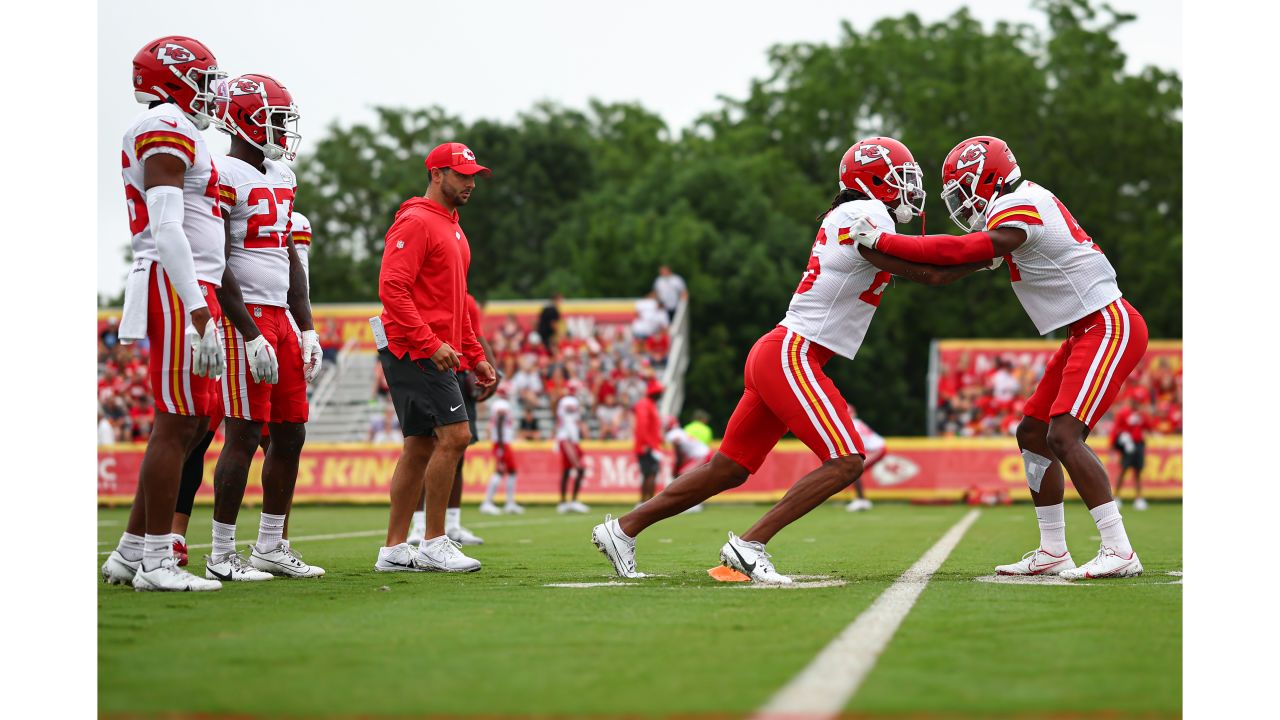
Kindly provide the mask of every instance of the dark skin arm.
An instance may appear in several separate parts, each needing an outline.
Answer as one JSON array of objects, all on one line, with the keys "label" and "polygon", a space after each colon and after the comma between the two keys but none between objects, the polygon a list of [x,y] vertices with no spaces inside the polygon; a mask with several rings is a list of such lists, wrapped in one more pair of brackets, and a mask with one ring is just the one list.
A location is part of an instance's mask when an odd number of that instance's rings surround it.
[{"label": "dark skin arm", "polygon": [[[495,375],[495,382],[487,386],[482,386],[482,393],[476,398],[477,402],[483,402],[492,397],[501,381],[501,375]],[[489,363],[496,368],[496,357],[488,341],[482,335],[477,334],[477,339],[484,351],[486,357]]]},{"label": "dark skin arm", "polygon": [[[223,313],[243,336],[246,341],[250,341],[261,335],[244,302],[241,290],[228,262],[224,272],[221,286],[217,291],[217,296]],[[232,244],[229,217],[224,216],[225,248],[225,256],[230,257]]]},{"label": "dark skin arm", "polygon": [[287,248],[289,260],[289,272],[290,284],[287,297],[290,312],[298,326],[300,331],[314,330],[308,291],[306,274],[291,235],[287,242]]},{"label": "dark skin arm", "polygon": [[[147,158],[144,164],[144,188],[149,190],[153,187],[162,186],[169,186],[182,189],[184,185],[186,166],[178,157],[168,154],[160,153]],[[210,311],[206,307],[195,310],[190,313],[192,325],[202,337],[211,317]]]},{"label": "dark skin arm", "polygon": [[1024,243],[1027,237],[1025,231],[1019,228],[1005,226],[987,231],[992,240],[995,253],[994,257],[1001,257],[1010,253]]},{"label": "dark skin arm", "polygon": [[891,256],[879,251],[859,245],[859,251],[864,258],[881,270],[923,285],[936,286],[949,284],[987,267],[987,263],[972,263],[961,265],[943,266],[917,263]]}]

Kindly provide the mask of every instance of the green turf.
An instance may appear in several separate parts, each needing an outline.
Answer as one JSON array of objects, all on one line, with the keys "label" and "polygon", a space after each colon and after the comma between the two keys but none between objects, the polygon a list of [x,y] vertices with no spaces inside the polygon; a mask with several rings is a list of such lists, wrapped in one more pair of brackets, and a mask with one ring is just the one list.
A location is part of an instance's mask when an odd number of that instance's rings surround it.
[{"label": "green turf", "polygon": [[[521,517],[486,518],[467,510],[465,523],[488,541],[470,552],[486,566],[475,575],[372,573],[386,508],[304,507],[296,509],[291,528],[297,549],[328,571],[326,578],[231,585],[213,594],[154,594],[103,586],[99,592],[99,708],[106,713],[192,713],[306,717],[370,715],[645,715],[747,713],[759,707],[966,512],[968,508],[879,505],[870,513],[851,515],[831,503],[785,531],[769,545],[781,572],[845,579],[844,586],[812,589],[765,589],[713,582],[707,575],[729,530],[742,531],[764,510],[763,506],[718,506],[653,527],[641,537],[639,568],[664,576],[587,589],[545,587],[546,583],[617,581],[587,538],[601,514],[562,516],[537,508]],[[1181,569],[1181,506],[1155,505],[1145,513],[1125,513],[1149,574],[1140,579],[1089,583],[1096,587],[1011,587],[973,582],[1036,544],[1035,519],[1029,507],[986,509],[925,592],[848,708],[874,714],[958,712],[976,715],[1113,710],[1129,713],[1176,713],[1180,707],[1181,589],[1165,571]],[[1078,562],[1091,556],[1096,532],[1085,511],[1069,513],[1070,538]],[[100,511],[99,551],[109,550],[122,529],[125,511]],[[208,510],[198,509],[188,542],[208,543]],[[309,535],[377,531],[367,537],[307,541]],[[244,512],[242,540],[253,538],[256,512]],[[193,550],[193,566],[199,567],[205,550]]]}]

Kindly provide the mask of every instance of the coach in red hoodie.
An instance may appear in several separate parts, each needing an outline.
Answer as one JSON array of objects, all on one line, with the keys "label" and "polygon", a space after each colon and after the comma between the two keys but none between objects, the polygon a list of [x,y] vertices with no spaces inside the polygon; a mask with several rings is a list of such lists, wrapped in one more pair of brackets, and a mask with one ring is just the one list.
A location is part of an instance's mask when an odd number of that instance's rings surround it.
[{"label": "coach in red hoodie", "polygon": [[[473,368],[478,385],[490,386],[497,378],[479,343],[467,309],[467,274],[471,258],[469,244],[460,224],[457,209],[468,202],[477,175],[488,175],[490,171],[477,163],[474,153],[462,143],[445,143],[433,149],[425,160],[431,179],[425,196],[404,201],[386,235],[378,291],[384,310],[380,317],[387,343],[378,353],[404,436],[404,448],[391,480],[389,521],[386,546],[380,549],[375,569],[379,571],[429,571],[468,572],[480,570],[480,562],[464,555],[446,536],[444,519],[455,470],[471,437],[465,403],[455,373]],[[416,551],[406,542],[410,521],[426,482],[426,537]]]},{"label": "coach in red hoodie", "polygon": [[658,409],[656,404],[665,390],[657,379],[651,378],[648,382],[644,396],[634,405],[634,448],[642,477],[640,502],[645,502],[654,496],[656,477],[660,469],[660,457],[658,451],[662,444],[661,423]]}]

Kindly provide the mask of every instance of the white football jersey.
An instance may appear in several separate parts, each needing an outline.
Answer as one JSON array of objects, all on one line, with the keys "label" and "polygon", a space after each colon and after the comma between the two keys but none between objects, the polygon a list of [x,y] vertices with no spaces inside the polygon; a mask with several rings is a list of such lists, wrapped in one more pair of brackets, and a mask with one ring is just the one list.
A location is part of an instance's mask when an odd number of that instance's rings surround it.
[{"label": "white football jersey", "polygon": [[490,439],[496,443],[510,443],[516,438],[516,420],[514,410],[510,402],[504,398],[494,398],[489,404],[489,427]]},{"label": "white football jersey", "polygon": [[667,431],[665,438],[666,442],[676,448],[686,460],[695,460],[707,456],[710,451],[707,445],[691,437],[680,427],[676,426]]},{"label": "white football jersey", "polygon": [[850,359],[854,358],[864,339],[873,315],[892,279],[891,274],[880,270],[860,255],[851,229],[864,215],[887,232],[895,232],[894,222],[884,204],[877,200],[856,200],[839,205],[825,217],[814,243],[809,263],[791,300],[786,316],[780,324],[809,340]]},{"label": "white football jersey", "polygon": [[1024,180],[1018,188],[992,203],[987,213],[986,230],[1004,226],[1023,229],[1027,235],[1026,241],[1006,257],[1014,291],[1042,336],[1069,324],[1118,300],[1122,294],[1117,284],[1115,271],[1101,250],[1075,220],[1065,206],[1046,188]]},{"label": "white football jersey", "polygon": [[867,453],[873,453],[882,449],[887,445],[884,438],[877,433],[859,418],[853,418],[854,429],[857,431],[863,442],[863,446]]},{"label": "white football jersey", "polygon": [[228,262],[241,288],[245,302],[286,308],[289,285],[289,261],[287,248],[296,184],[294,173],[283,163],[267,159],[263,160],[264,174],[244,161],[228,156],[214,158],[220,173],[219,194],[223,209],[230,219],[231,250]]},{"label": "white football jersey", "polygon": [[294,210],[291,216],[291,234],[298,254],[309,283],[309,257],[312,241],[312,230],[310,221],[301,213]]},{"label": "white football jersey", "polygon": [[197,279],[220,287],[225,266],[223,219],[218,201],[219,174],[202,136],[191,121],[173,103],[164,103],[142,112],[123,136],[122,168],[134,258],[160,262],[158,250],[150,229],[145,194],[143,163],[154,154],[168,154],[177,157],[186,165],[183,190],[184,205],[183,230],[191,246]]},{"label": "white football jersey", "polygon": [[569,441],[575,443],[580,441],[580,429],[581,407],[576,395],[568,394],[561,399],[557,406],[557,424],[556,439]]}]

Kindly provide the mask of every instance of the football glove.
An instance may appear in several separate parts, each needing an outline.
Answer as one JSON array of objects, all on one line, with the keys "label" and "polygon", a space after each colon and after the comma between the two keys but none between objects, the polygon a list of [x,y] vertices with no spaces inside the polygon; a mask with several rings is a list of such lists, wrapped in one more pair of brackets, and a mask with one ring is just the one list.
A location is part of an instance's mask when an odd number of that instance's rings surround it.
[{"label": "football glove", "polygon": [[260,383],[275,384],[278,380],[278,362],[274,350],[262,334],[246,342],[245,347],[251,373],[254,380]]},{"label": "football glove", "polygon": [[225,354],[220,332],[214,319],[210,318],[206,325],[203,337],[194,326],[188,323],[185,329],[185,334],[188,344],[191,349],[192,365],[192,371],[195,375],[215,379],[221,377],[225,367]]},{"label": "football glove", "polygon": [[1004,260],[1004,256],[995,256],[991,261],[986,267],[985,269],[993,271],[997,269],[1003,264]]},{"label": "football glove", "polygon": [[851,231],[858,243],[874,250],[879,239],[884,234],[884,230],[877,228],[867,216],[862,216],[854,225]]},{"label": "football glove", "polygon": [[316,330],[306,330],[301,332],[301,350],[306,382],[311,383],[319,375],[323,359],[321,347]]}]

